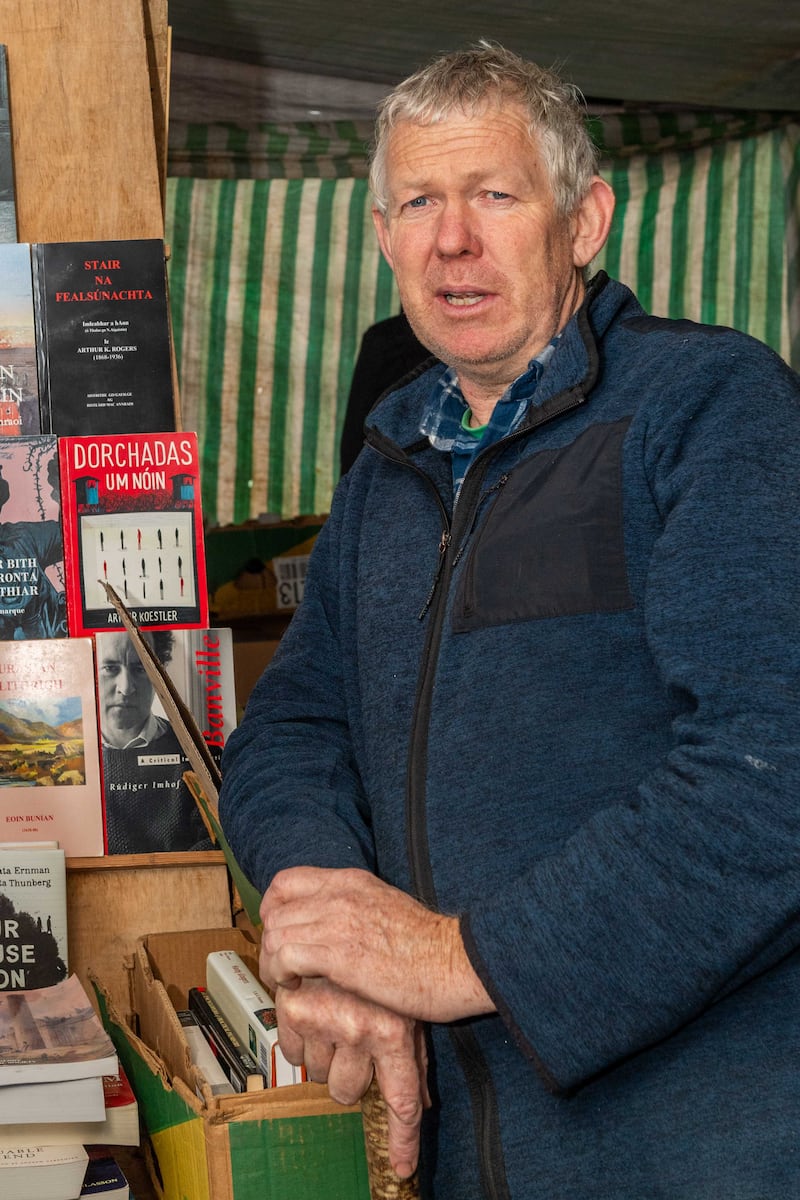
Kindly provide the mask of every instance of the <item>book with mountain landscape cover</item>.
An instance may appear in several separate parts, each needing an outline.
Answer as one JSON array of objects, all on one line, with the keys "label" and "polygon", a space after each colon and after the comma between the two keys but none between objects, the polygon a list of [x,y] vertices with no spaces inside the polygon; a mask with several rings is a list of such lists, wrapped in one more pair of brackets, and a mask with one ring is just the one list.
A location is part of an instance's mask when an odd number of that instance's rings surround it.
[{"label": "book with mountain landscape cover", "polygon": [[75,1200],[79,1197],[89,1158],[86,1148],[79,1145],[11,1147],[0,1148],[0,1195],[5,1200]]},{"label": "book with mountain landscape cover", "polygon": [[[183,777],[191,764],[176,734],[174,724],[158,698],[127,630],[95,634],[95,652],[104,800],[108,854],[209,849],[213,848],[195,800]],[[161,663],[201,733],[209,753],[217,762],[236,721],[232,631],[227,628],[140,630]]]},{"label": "book with mountain landscape cover", "polygon": [[17,239],[17,228],[13,150],[10,114],[10,96],[7,47],[0,43],[0,243],[14,243]]},{"label": "book with mountain landscape cover", "polygon": [[104,832],[94,680],[93,644],[87,637],[21,641],[0,641],[0,840],[30,842],[55,839],[68,857],[103,855]]},{"label": "book with mountain landscape cover", "polygon": [[59,438],[62,515],[69,633],[74,636],[122,628],[121,620],[103,585],[110,582],[141,629],[204,628],[209,624],[197,437],[195,433],[144,433],[132,435]]},{"label": "book with mountain landscape cover", "polygon": [[0,241],[0,436],[40,433],[40,422],[30,247],[27,243],[6,242]]},{"label": "book with mountain landscape cover", "polygon": [[41,847],[34,843],[17,843],[14,847],[0,845],[0,991],[33,989],[53,985],[67,976],[68,967],[66,872],[64,850],[59,848]]},{"label": "book with mountain landscape cover", "polygon": [[146,430],[157,432],[176,430],[176,416],[164,242],[157,239],[133,239],[108,241],[35,243],[31,246],[42,431],[74,436],[92,433],[120,434]]},{"label": "book with mountain landscape cover", "polygon": [[119,1063],[114,1047],[78,977],[73,974],[56,984],[46,988],[0,993],[0,1088],[22,1084],[46,1085],[51,1082],[96,1077],[102,1082],[103,1075],[119,1073]]},{"label": "book with mountain landscape cover", "polygon": [[60,496],[57,439],[50,435],[0,437],[0,640],[60,638],[67,636],[67,621],[63,543],[60,520]]}]

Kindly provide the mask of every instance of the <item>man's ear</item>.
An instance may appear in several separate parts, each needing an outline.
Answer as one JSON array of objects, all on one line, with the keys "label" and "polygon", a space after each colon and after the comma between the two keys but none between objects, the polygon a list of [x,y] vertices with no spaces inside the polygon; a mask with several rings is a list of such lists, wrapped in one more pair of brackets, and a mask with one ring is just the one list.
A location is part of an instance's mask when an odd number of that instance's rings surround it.
[{"label": "man's ear", "polygon": [[380,248],[389,266],[393,269],[393,260],[391,252],[390,239],[389,232],[384,214],[378,208],[373,207],[371,211],[372,218]]},{"label": "man's ear", "polygon": [[615,205],[615,197],[610,185],[599,176],[594,176],[589,190],[572,218],[573,242],[573,259],[575,266],[582,268],[588,265],[603,247],[609,234]]}]

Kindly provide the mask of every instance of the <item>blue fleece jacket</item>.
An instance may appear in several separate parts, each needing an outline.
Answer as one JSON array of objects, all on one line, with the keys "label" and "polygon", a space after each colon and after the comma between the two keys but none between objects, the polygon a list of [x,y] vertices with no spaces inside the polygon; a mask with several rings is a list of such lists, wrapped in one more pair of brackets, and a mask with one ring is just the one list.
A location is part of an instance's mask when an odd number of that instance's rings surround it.
[{"label": "blue fleece jacket", "polygon": [[338,489],[312,558],[304,600],[225,751],[220,811],[225,830],[244,869],[260,888],[287,865],[361,866],[460,919],[467,950],[499,1014],[430,1030],[432,1109],[425,1120],[421,1194],[444,1200],[796,1200],[800,1190],[800,740],[797,729],[800,669],[800,381],[769,349],[735,331],[649,317],[626,288],[600,274],[563,334],[522,428],[475,458],[453,512],[450,462],[418,435],[420,413],[441,364],[423,370],[381,401],[368,420],[367,446]]}]

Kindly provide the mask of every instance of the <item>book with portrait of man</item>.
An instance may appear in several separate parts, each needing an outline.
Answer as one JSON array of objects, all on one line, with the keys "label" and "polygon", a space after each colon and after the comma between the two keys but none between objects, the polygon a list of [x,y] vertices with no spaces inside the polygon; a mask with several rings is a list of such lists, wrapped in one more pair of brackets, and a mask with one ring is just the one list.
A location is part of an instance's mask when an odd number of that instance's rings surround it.
[{"label": "book with portrait of man", "polygon": [[[212,849],[212,845],[196,802],[182,776],[192,768],[129,633],[124,629],[94,635],[104,801],[108,854],[128,854]],[[208,628],[193,630],[139,630],[196,723],[213,758],[218,761],[236,721],[232,633],[229,628]]]}]

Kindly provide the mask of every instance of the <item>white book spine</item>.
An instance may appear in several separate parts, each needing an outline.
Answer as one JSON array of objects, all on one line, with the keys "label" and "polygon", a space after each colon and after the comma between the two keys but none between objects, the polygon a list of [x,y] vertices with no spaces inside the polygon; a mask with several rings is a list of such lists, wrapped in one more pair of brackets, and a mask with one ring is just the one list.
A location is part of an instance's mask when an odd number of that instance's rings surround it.
[{"label": "white book spine", "polygon": [[[233,1086],[223,1070],[191,1012],[185,1010],[178,1013],[192,1063],[201,1072],[213,1095],[235,1094]],[[201,1095],[201,1090],[198,1086],[197,1092]]]},{"label": "white book spine", "polygon": [[272,998],[253,973],[235,951],[223,950],[210,953],[207,958],[206,971],[206,987],[225,1015],[233,1029],[255,1057],[270,1087],[303,1082],[306,1076],[304,1068],[293,1065],[286,1060],[279,1047],[274,1005]]}]

